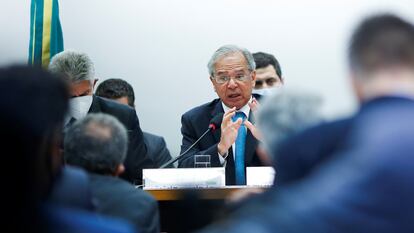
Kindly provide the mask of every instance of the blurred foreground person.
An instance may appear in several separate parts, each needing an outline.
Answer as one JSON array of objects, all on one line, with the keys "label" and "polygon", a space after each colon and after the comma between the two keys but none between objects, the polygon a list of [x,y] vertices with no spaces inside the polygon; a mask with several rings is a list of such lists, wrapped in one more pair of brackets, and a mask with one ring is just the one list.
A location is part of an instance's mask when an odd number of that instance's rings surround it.
[{"label": "blurred foreground person", "polygon": [[[69,91],[64,82],[44,71],[38,69],[21,66],[0,69],[0,135],[2,139],[0,142],[2,151],[1,162],[5,165],[1,170],[2,183],[5,187],[2,191],[2,232],[69,232],[73,233],[88,232],[132,232],[130,226],[125,223],[105,218],[77,209],[79,206],[70,206],[49,199],[54,190],[56,182],[63,186],[69,185],[65,182],[61,182],[62,176],[61,157],[60,153],[61,135],[64,117],[68,106]],[[83,195],[84,181],[80,179],[77,186],[71,186],[72,196]],[[81,175],[75,177],[82,178],[82,171],[76,171]]]},{"label": "blurred foreground person", "polygon": [[[301,143],[310,144],[300,154],[307,157],[292,157],[293,160],[308,160],[309,164],[320,156],[326,157],[307,169],[307,174],[299,179],[265,193],[225,222],[212,227],[204,232],[362,232],[414,232],[414,224],[412,220],[414,215],[414,155],[414,125],[412,121],[414,115],[414,25],[396,16],[386,14],[371,17],[362,22],[353,34],[349,49],[350,68],[354,91],[361,103],[359,111],[351,118],[336,123],[329,123],[306,131],[296,136],[294,145],[290,140],[284,145],[290,145],[289,151],[303,150]],[[278,150],[277,156],[291,156],[283,153],[288,149]],[[324,130],[325,134],[318,134],[318,129]],[[276,166],[282,166],[276,157]],[[323,149],[330,146],[330,150]]]},{"label": "blurred foreground person", "polygon": [[262,153],[261,158],[271,164],[275,163],[274,153],[272,153],[280,144],[294,135],[299,133],[311,126],[314,126],[322,121],[321,110],[321,106],[322,102],[320,96],[310,92],[302,90],[296,90],[285,88],[279,92],[273,93],[264,100],[257,115],[257,128],[259,129],[262,136],[260,148]]},{"label": "blurred foreground person", "polygon": [[65,136],[64,149],[65,160],[69,164],[81,167],[90,172],[92,195],[96,203],[96,207],[97,212],[111,216],[121,218],[134,224],[139,232],[150,233],[155,233],[159,232],[159,225],[158,206],[156,200],[150,195],[144,191],[136,188],[131,184],[117,177],[125,170],[123,163],[125,159],[127,150],[127,132],[124,126],[115,118],[106,114],[88,114],[87,116],[73,124],[68,130]]},{"label": "blurred foreground person", "polygon": [[[277,92],[272,93],[263,100],[260,109],[256,115],[256,126],[248,125],[252,132],[260,141],[258,152],[260,159],[270,166],[274,165],[275,160],[273,151],[291,137],[314,125],[318,124],[322,121],[321,110],[321,106],[322,102],[320,96],[308,91],[285,88]],[[241,189],[237,192],[233,192],[228,201],[234,205],[234,208],[238,208],[245,203],[237,203],[255,194],[265,191],[265,189],[259,188],[257,189]],[[279,173],[276,169],[275,181],[278,179]]]}]

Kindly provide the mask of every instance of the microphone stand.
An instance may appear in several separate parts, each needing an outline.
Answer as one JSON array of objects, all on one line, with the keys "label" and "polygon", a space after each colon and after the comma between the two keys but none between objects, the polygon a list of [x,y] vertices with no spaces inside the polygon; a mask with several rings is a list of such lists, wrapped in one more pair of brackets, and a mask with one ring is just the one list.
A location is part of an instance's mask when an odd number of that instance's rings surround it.
[{"label": "microphone stand", "polygon": [[186,150],[181,154],[175,158],[172,159],[160,167],[161,169],[171,165],[172,164],[178,160],[184,157],[184,155],[190,151],[205,135],[213,129],[215,128],[213,127],[209,127],[193,144]]}]

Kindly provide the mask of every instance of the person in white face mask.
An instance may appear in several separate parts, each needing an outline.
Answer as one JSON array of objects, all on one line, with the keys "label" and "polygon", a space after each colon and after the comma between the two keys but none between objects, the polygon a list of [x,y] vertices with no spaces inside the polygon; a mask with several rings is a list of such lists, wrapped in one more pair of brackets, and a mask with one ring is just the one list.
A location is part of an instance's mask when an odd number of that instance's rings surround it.
[{"label": "person in white face mask", "polygon": [[262,52],[258,52],[253,54],[254,59],[256,64],[256,79],[255,86],[252,92],[263,96],[268,96],[278,91],[283,86],[284,82],[280,65],[277,59],[271,54],[266,53]]},{"label": "person in white face mask", "polygon": [[143,134],[135,110],[121,104],[93,95],[94,87],[97,81],[95,77],[94,65],[88,55],[84,53],[73,51],[63,51],[53,57],[49,66],[49,71],[59,75],[64,79],[69,82],[71,96],[69,110],[65,120],[66,129],[75,121],[81,119],[89,113],[106,113],[115,117],[128,129],[128,150],[126,159],[124,163],[125,171],[121,177],[135,184],[140,184],[142,181],[142,168],[154,168],[154,163],[147,155],[147,150],[143,138]]}]

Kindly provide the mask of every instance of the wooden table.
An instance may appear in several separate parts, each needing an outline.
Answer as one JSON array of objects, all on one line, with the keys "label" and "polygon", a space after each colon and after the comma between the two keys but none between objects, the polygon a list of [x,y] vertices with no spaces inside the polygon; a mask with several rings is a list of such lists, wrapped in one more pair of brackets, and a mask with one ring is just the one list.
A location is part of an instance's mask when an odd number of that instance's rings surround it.
[{"label": "wooden table", "polygon": [[158,201],[160,213],[161,229],[164,232],[191,232],[205,226],[218,219],[225,217],[226,213],[226,199],[235,192],[241,190],[257,190],[257,187],[237,186],[227,186],[219,188],[182,189],[160,189],[144,190],[151,194]]},{"label": "wooden table", "polygon": [[211,188],[189,189],[158,189],[144,190],[153,195],[156,200],[161,201],[172,201],[181,200],[187,192],[191,191],[193,192],[197,192],[200,198],[204,200],[223,200],[233,193],[240,190],[256,190],[258,187],[236,186],[227,186],[219,188]]}]

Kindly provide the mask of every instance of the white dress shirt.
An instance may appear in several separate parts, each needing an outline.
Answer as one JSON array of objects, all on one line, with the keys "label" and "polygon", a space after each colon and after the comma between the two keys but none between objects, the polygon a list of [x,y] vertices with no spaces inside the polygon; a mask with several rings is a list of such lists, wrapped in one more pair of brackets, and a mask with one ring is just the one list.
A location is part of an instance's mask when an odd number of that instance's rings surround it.
[{"label": "white dress shirt", "polygon": [[[254,98],[251,97],[247,104],[240,109],[235,112],[242,112],[246,115],[246,119],[249,119],[250,109],[249,105],[248,103],[252,102],[252,99]],[[219,159],[222,166],[225,162],[226,161],[225,158],[226,157],[228,152],[227,152],[225,156],[223,156],[218,153]],[[226,113],[231,109],[222,102],[222,106],[225,113]],[[231,148],[232,148],[234,162],[235,160],[235,143],[233,143]]]}]

